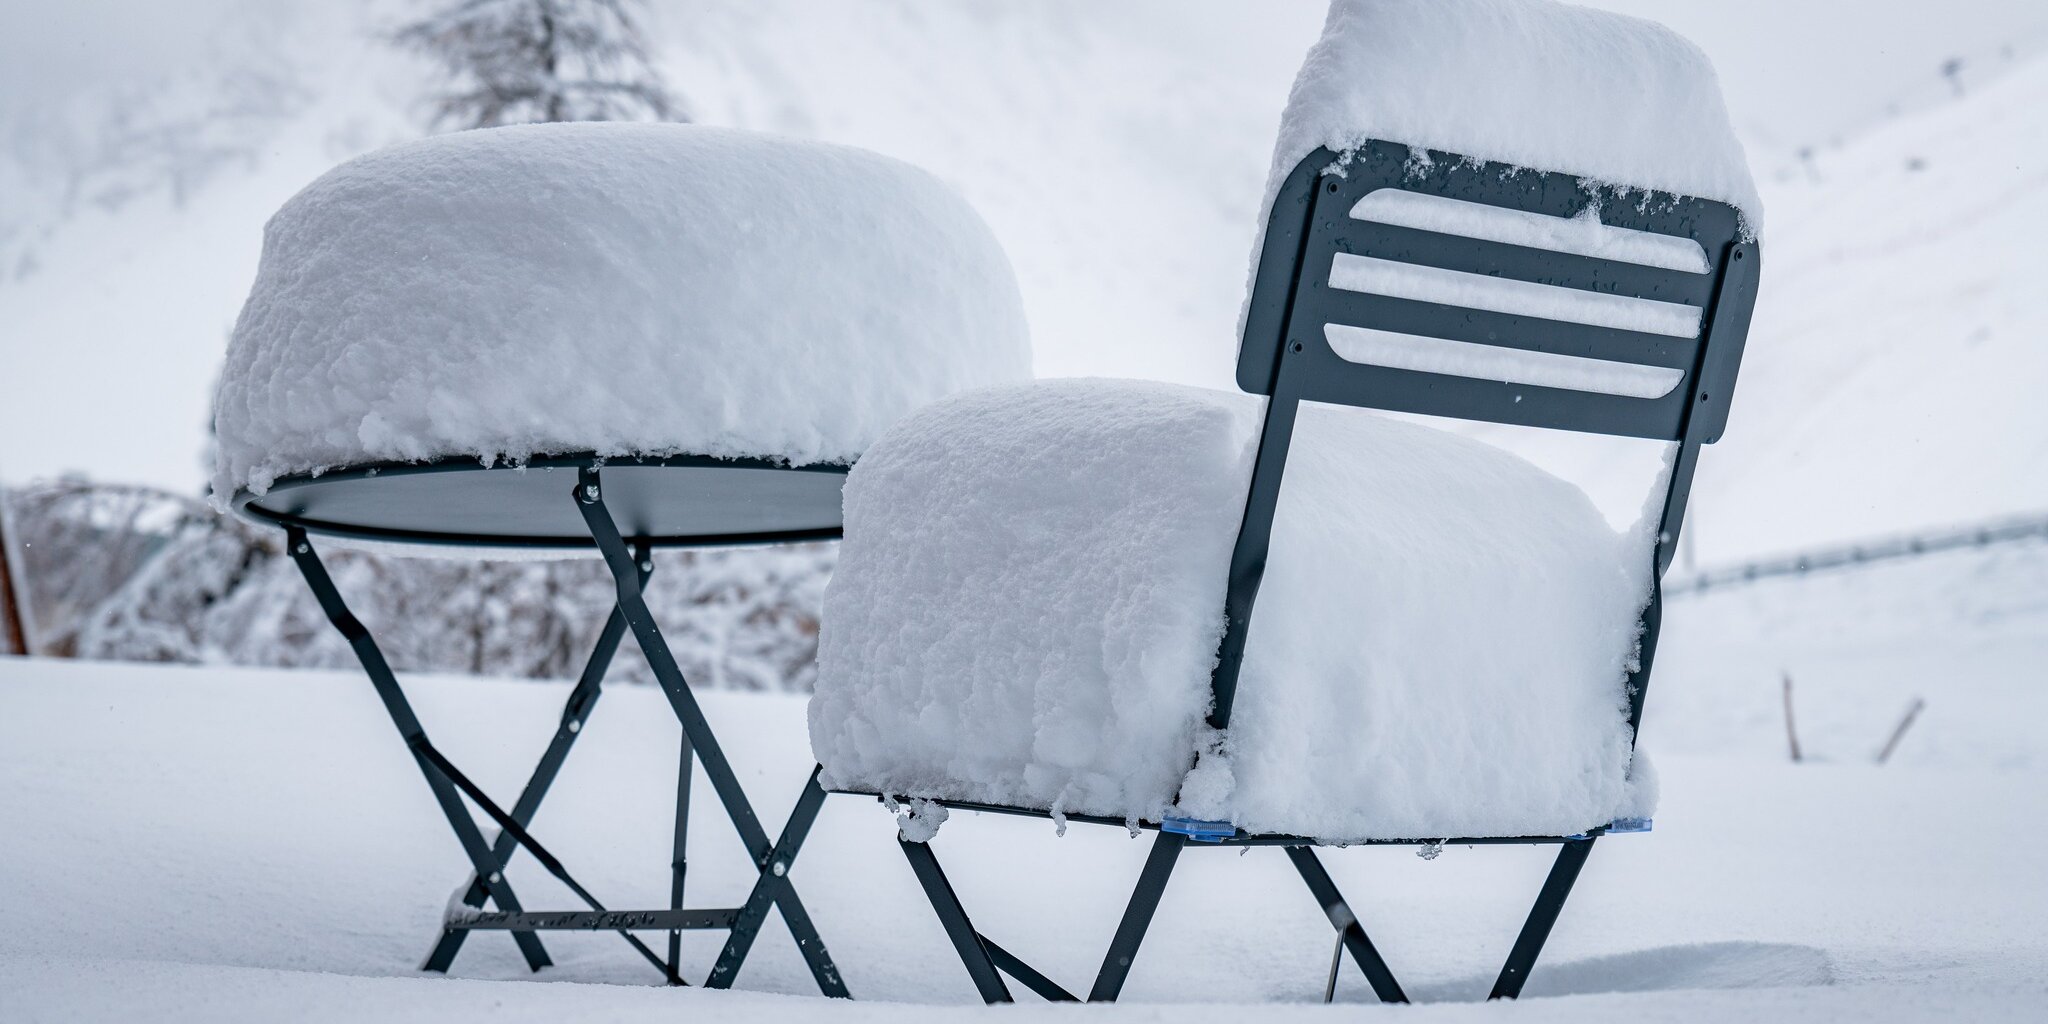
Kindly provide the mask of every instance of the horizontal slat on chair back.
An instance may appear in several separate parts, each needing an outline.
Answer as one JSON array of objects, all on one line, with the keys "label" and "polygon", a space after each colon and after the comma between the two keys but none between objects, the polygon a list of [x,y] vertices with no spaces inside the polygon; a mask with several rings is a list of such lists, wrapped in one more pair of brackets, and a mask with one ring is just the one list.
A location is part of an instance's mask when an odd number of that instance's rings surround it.
[{"label": "horizontal slat on chair back", "polygon": [[[1243,390],[1273,395],[1286,362],[1291,392],[1304,399],[1440,416],[1649,438],[1712,441],[1720,431],[1754,291],[1754,246],[1739,241],[1737,213],[1720,202],[1587,183],[1572,177],[1372,141],[1345,158],[1321,149],[1298,165],[1275,201],[1247,315],[1238,373]],[[1729,322],[1730,352],[1709,354],[1718,319]],[[1720,301],[1732,265],[1740,279],[1733,302]]]}]

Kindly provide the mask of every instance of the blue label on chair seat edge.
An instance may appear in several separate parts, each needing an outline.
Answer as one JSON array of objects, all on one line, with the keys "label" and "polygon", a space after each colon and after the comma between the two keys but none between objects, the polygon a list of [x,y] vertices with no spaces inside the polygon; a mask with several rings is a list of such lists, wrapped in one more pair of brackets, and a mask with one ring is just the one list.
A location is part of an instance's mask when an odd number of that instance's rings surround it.
[{"label": "blue label on chair seat edge", "polygon": [[1652,831],[1653,819],[1646,817],[1636,818],[1617,818],[1606,829],[1607,834],[1647,833]]},{"label": "blue label on chair seat edge", "polygon": [[1237,830],[1233,824],[1226,822],[1174,817],[1163,818],[1160,824],[1161,831],[1185,835],[1196,841],[1218,843],[1235,835]]}]

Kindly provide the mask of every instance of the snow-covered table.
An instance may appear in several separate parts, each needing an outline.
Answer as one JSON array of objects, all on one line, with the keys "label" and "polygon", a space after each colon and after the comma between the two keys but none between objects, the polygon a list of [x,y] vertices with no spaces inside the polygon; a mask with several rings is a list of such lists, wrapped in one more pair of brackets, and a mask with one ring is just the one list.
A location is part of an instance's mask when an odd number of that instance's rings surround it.
[{"label": "snow-covered table", "polygon": [[[1029,350],[1017,287],[1002,250],[966,202],[920,170],[860,150],[688,125],[565,124],[465,132],[395,147],[340,166],[306,188],[269,222],[256,285],[237,325],[216,407],[216,502],[285,531],[288,550],[332,623],[348,639],[441,806],[475,873],[451,904],[426,969],[446,971],[470,930],[509,930],[534,969],[550,963],[538,931],[614,929],[673,983],[681,984],[681,931],[722,930],[728,937],[704,984],[731,986],[770,910],[779,910],[823,994],[848,994],[788,875],[825,795],[813,774],[777,839],[756,815],[643,599],[654,547],[748,544],[837,538],[846,467],[896,418],[955,391],[1028,377]],[[510,809],[495,801],[433,746],[375,641],[347,606],[312,545],[315,534],[388,545],[601,554],[617,585],[617,600],[538,767]],[[669,906],[652,910],[610,909],[576,881],[527,829],[596,701],[609,662],[629,629],[683,728]],[[685,908],[684,883],[692,759],[701,766],[760,874],[741,907]],[[521,846],[588,907],[567,913],[524,909],[503,870]],[[463,800],[467,797],[502,831],[487,839]],[[633,932],[668,932],[665,958]]]}]

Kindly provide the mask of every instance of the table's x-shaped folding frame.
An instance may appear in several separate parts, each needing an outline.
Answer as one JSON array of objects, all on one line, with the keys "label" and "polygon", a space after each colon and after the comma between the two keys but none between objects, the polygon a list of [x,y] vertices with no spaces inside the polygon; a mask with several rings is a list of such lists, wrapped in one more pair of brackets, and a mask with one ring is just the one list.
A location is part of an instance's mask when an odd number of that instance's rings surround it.
[{"label": "table's x-shaped folding frame", "polygon": [[[605,505],[598,467],[580,467],[573,500],[617,585],[617,601],[566,704],[558,728],[517,801],[507,812],[433,746],[371,634],[348,608],[301,525],[286,524],[288,550],[329,620],[349,643],[415,759],[474,871],[459,902],[444,919],[442,934],[421,968],[445,973],[471,930],[508,930],[530,968],[537,970],[552,963],[537,933],[550,930],[615,930],[673,984],[681,985],[681,932],[694,929],[725,930],[728,938],[704,983],[709,988],[731,987],[771,909],[779,909],[822,994],[838,997],[850,995],[787,875],[825,798],[814,769],[779,838],[771,843],[648,609],[642,590],[653,568],[649,543],[625,540]],[[527,830],[600,694],[603,677],[626,630],[630,629],[682,726],[669,907],[655,910],[612,910],[599,901]],[[692,757],[702,767],[759,873],[745,904],[737,908],[684,909]],[[513,853],[522,847],[588,907],[577,911],[527,911],[504,874]],[[635,931],[667,931],[667,956],[660,956],[636,935]],[[488,841],[464,801],[465,796],[502,830]]]}]

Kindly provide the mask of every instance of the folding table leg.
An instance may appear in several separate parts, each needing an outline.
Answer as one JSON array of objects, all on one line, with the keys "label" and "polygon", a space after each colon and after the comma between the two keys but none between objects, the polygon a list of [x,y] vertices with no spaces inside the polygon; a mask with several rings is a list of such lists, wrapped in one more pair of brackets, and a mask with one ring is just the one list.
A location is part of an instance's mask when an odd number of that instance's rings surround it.
[{"label": "folding table leg", "polygon": [[[617,585],[618,604],[665,696],[680,721],[701,766],[759,871],[771,872],[776,852],[683,676],[644,599],[632,555],[603,501],[600,474],[594,467],[579,470],[579,482],[572,495]],[[774,899],[821,988],[826,995],[841,996],[848,994],[791,884],[773,885]],[[715,987],[729,983],[744,957],[743,953],[729,962],[721,958],[726,971],[706,982]]]},{"label": "folding table leg", "polygon": [[1114,1001],[1118,996],[1159,903],[1178,857],[1187,840],[1184,835],[1161,831],[1156,839],[1089,995],[1088,1002]]},{"label": "folding table leg", "polygon": [[[392,720],[400,732],[490,899],[507,914],[524,912],[502,870],[502,863],[486,842],[453,782],[432,765],[423,749],[426,744],[425,731],[404,696],[391,669],[364,625],[349,611],[302,529],[287,527],[287,549],[331,623],[351,645]],[[531,970],[538,970],[553,963],[536,935],[530,931],[513,931],[513,937]]]},{"label": "folding table leg", "polygon": [[[694,752],[686,732],[680,739],[676,805],[673,834],[670,908],[680,910],[684,904],[687,863],[687,844],[690,791],[694,769]],[[668,980],[673,985],[686,984],[681,976],[681,930],[670,930],[668,937]]]},{"label": "folding table leg", "polygon": [[898,836],[898,842],[954,947],[986,1004],[1009,1003],[1014,1001],[989,951],[969,920],[963,907],[927,843],[913,843]]},{"label": "folding table leg", "polygon": [[1489,1000],[1518,997],[1593,846],[1594,837],[1565,842],[1562,847],[1531,911],[1489,996]]},{"label": "folding table leg", "polygon": [[1311,847],[1286,847],[1287,854],[1315,898],[1342,937],[1344,947],[1352,956],[1382,1003],[1404,1003],[1408,1001],[1389,968],[1374,946]]},{"label": "folding table leg", "polygon": [[[601,693],[601,684],[626,629],[623,616],[615,606],[603,627],[578,681],[567,698],[557,730],[509,814],[522,825],[530,824]],[[446,973],[470,931],[466,929],[445,929],[421,968],[426,970]],[[505,864],[518,847],[516,837],[502,830],[492,848],[500,864]],[[481,907],[488,896],[478,877],[472,874],[461,902],[470,907]],[[652,570],[649,550],[643,544],[634,549],[643,587]],[[686,751],[683,769],[687,772],[689,765]]]},{"label": "folding table leg", "polygon": [[728,941],[705,984],[712,989],[730,987],[770,909],[781,901],[786,922],[790,925],[821,989],[830,994],[844,994],[844,989],[830,960],[810,957],[804,933],[814,934],[809,918],[789,886],[788,873],[827,795],[817,781],[821,767],[815,767],[774,848],[732,927]]}]

